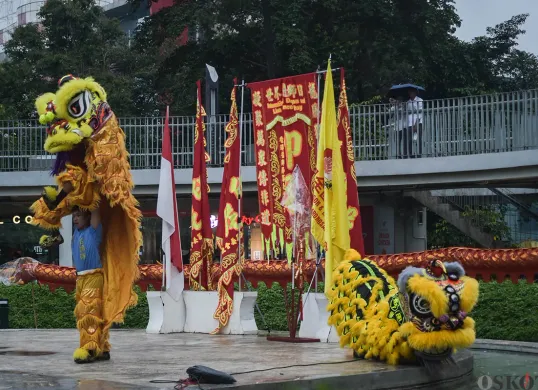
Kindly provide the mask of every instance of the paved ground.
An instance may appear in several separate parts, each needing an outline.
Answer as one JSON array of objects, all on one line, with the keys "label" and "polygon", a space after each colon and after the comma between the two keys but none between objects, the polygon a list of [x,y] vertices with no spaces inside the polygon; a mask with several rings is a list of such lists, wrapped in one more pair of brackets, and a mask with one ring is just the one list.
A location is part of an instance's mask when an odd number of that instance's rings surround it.
[{"label": "paved ground", "polygon": [[[141,330],[133,331],[113,330],[111,335],[112,351],[112,361],[78,365],[72,361],[72,353],[78,342],[78,332],[74,330],[9,330],[0,332],[0,389],[29,389],[46,387],[60,389],[127,389],[156,388],[171,389],[174,385],[151,384],[149,380],[162,379],[175,380],[186,377],[186,368],[198,364],[203,365],[229,373],[233,373],[299,364],[310,364],[336,362],[345,363],[316,365],[273,370],[255,373],[234,375],[239,384],[267,382],[335,375],[339,376],[366,372],[396,370],[382,363],[366,361],[353,361],[350,351],[341,349],[336,345],[323,343],[297,344],[269,342],[264,337],[248,336],[216,336],[193,334],[150,335]],[[56,352],[48,355],[15,355],[12,351],[40,352]]]},{"label": "paved ground", "polygon": [[[422,370],[414,367],[392,367],[378,362],[353,360],[349,350],[344,350],[333,344],[314,343],[310,344],[291,344],[266,341],[265,337],[247,336],[213,336],[198,334],[147,335],[143,330],[112,330],[112,361],[80,366],[73,363],[71,355],[78,342],[78,332],[74,330],[0,330],[0,390],[11,389],[40,390],[44,388],[63,390],[74,390],[173,389],[174,384],[155,384],[151,380],[176,380],[186,377],[186,368],[198,364],[205,365],[229,373],[235,373],[273,368],[265,371],[234,375],[242,389],[251,389],[253,385],[265,385],[264,389],[311,389],[355,388],[353,384],[361,383],[361,388],[374,388],[382,382],[393,383],[384,387],[392,389],[402,385],[403,381],[423,375]],[[478,340],[473,347],[474,367],[473,378],[466,376],[462,380],[465,384],[452,383],[441,386],[438,382],[427,388],[458,390],[478,390],[476,379],[483,375],[506,376],[538,375],[538,344],[485,340]],[[331,378],[331,386],[320,387],[316,380]],[[278,368],[298,364],[309,365],[302,367]],[[288,385],[277,384],[288,380]],[[204,390],[210,386],[203,385]]]},{"label": "paved ground", "polygon": [[[402,381],[422,376],[421,369],[412,367],[398,368],[371,361],[353,361],[349,350],[344,350],[333,344],[314,343],[310,344],[291,344],[266,341],[265,337],[247,336],[213,336],[198,334],[147,335],[143,330],[130,331],[113,330],[111,338],[113,348],[111,361],[84,365],[73,364],[71,355],[78,342],[78,332],[74,330],[0,330],[0,390],[9,389],[37,390],[45,388],[63,390],[173,389],[174,384],[156,384],[149,381],[163,379],[175,380],[186,377],[186,368],[198,364],[205,365],[229,373],[233,373],[272,368],[266,371],[234,375],[242,389],[251,388],[255,383],[270,389],[311,389],[354,388],[353,383],[360,383],[362,388],[385,381],[394,381],[387,388],[401,386]],[[538,375],[538,343],[520,343],[486,340],[477,340],[474,347],[474,380],[466,376],[464,385],[453,383],[444,387],[453,390],[477,390],[476,379],[481,376]],[[330,377],[334,386],[319,387],[314,381]],[[296,364],[308,364],[303,367],[277,368]],[[291,387],[277,384],[284,381],[292,382]],[[438,383],[433,387],[442,388]]]}]

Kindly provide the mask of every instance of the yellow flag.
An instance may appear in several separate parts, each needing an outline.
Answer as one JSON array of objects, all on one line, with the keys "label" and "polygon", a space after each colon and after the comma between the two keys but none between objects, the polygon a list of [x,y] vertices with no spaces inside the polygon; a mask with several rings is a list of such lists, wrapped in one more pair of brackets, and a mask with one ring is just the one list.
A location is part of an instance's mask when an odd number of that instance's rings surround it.
[{"label": "yellow flag", "polygon": [[338,137],[335,102],[331,67],[329,59],[325,82],[323,102],[317,153],[317,171],[314,184],[313,197],[312,224],[312,233],[315,238],[325,250],[325,294],[332,288],[332,271],[343,259],[345,253],[350,247],[349,226],[347,212],[347,188],[346,177],[343,167],[340,142]]}]

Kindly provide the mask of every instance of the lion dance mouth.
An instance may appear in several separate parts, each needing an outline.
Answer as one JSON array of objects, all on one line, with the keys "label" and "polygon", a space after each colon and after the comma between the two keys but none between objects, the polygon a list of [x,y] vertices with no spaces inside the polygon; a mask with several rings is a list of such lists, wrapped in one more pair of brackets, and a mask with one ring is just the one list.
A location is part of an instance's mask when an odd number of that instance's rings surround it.
[{"label": "lion dance mouth", "polygon": [[466,276],[463,267],[457,262],[443,262],[434,259],[427,268],[408,267],[401,272],[397,282],[373,262],[367,259],[362,259],[357,252],[349,250],[345,259],[334,271],[334,284],[328,295],[329,324],[336,326],[341,346],[348,346],[353,349],[355,357],[384,360],[391,364],[412,361],[418,362],[430,369],[437,364],[450,361],[454,350],[471,346],[475,339],[474,321],[467,315],[474,307],[478,299],[478,282],[474,279]]}]

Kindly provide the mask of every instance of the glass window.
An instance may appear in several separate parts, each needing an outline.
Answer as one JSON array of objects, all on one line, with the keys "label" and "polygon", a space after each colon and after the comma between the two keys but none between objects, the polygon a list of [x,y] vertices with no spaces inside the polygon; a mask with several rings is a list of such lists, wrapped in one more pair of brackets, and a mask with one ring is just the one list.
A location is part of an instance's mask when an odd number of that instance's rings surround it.
[{"label": "glass window", "polygon": [[[162,235],[162,220],[156,216],[152,216],[150,217],[143,217],[141,231],[142,229],[143,245],[140,252],[140,264],[153,264],[164,261],[161,257]],[[180,215],[178,221],[180,228],[180,235],[183,259],[183,264],[189,264],[190,244],[191,233],[190,226],[190,216]]]},{"label": "glass window", "polygon": [[42,263],[59,264],[59,247],[55,247],[48,249],[42,248],[39,244],[39,240],[42,235],[50,234],[51,232],[30,224],[31,220],[31,216],[22,214],[20,215],[4,216],[0,218],[0,265],[21,257],[30,257]]}]

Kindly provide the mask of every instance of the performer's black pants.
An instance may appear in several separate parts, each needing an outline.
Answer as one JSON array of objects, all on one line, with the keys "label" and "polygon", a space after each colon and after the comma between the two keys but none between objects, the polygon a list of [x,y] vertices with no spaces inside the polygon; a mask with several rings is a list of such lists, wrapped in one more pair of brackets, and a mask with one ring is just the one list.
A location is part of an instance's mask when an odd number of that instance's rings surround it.
[{"label": "performer's black pants", "polygon": [[[400,158],[420,158],[422,153],[422,124],[419,124],[415,127],[408,127],[398,132],[398,144],[400,152]],[[416,143],[416,149],[414,155],[413,152],[412,146],[413,144],[413,135],[415,131],[418,135]]]}]

